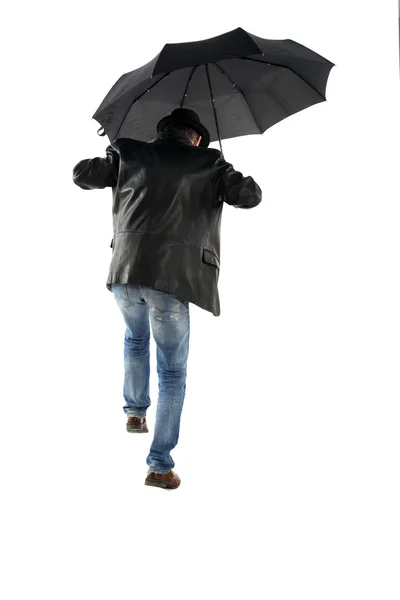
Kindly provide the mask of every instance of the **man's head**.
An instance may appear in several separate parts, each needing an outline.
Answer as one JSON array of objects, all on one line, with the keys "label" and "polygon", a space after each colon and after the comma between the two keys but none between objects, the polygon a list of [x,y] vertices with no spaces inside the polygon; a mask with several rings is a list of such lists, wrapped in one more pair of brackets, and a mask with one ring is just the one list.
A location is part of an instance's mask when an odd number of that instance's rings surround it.
[{"label": "man's head", "polygon": [[182,124],[177,124],[175,125],[168,125],[162,130],[165,132],[172,132],[177,133],[186,137],[194,146],[198,146],[201,140],[202,136],[197,133],[194,129],[186,125]]},{"label": "man's head", "polygon": [[201,122],[197,113],[191,109],[177,108],[169,115],[167,115],[160,120],[157,125],[157,133],[164,131],[178,132],[186,137],[193,145],[197,146],[208,147],[210,140],[210,135],[208,130]]}]

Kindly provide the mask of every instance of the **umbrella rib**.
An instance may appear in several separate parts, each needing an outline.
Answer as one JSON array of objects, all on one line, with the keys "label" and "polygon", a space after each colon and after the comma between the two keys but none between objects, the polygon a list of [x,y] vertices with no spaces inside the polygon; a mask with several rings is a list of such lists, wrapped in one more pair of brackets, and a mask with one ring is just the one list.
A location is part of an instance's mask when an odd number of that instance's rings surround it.
[{"label": "umbrella rib", "polygon": [[257,62],[266,65],[276,66],[280,68],[287,69],[293,73],[297,76],[322,98],[325,100],[327,99],[319,92],[308,82],[300,75],[295,71],[289,67],[286,66],[268,62],[257,59],[253,59],[249,57],[239,57],[239,60],[248,60],[253,62]]},{"label": "umbrella rib", "polygon": [[187,81],[186,87],[180,104],[180,108],[182,108],[185,96],[187,95],[187,91],[191,80],[193,76],[195,71],[198,67],[198,65],[197,65],[193,67],[191,72]]},{"label": "umbrella rib", "polygon": [[257,121],[255,116],[252,111],[244,93],[242,89],[238,86],[233,81],[222,67],[216,63],[212,63],[216,65],[225,76],[232,84],[232,85],[238,89],[247,105],[250,112],[258,129],[259,129],[259,133],[261,134],[263,133],[261,128],[258,122]]},{"label": "umbrella rib", "polygon": [[121,128],[127,115],[131,109],[134,103],[137,101],[144,95],[148,92],[167,76],[171,74],[171,72],[169,72],[164,75],[158,80],[150,87],[133,100],[125,114],[117,131],[115,135],[114,139],[116,139]]},{"label": "umbrella rib", "polygon": [[208,82],[210,91],[210,95],[211,95],[214,114],[215,121],[216,125],[217,133],[221,150],[221,153],[223,157],[223,155],[222,147],[219,128],[218,124],[216,111],[214,97],[211,85],[210,76],[208,67],[208,63],[206,63],[205,66]]}]

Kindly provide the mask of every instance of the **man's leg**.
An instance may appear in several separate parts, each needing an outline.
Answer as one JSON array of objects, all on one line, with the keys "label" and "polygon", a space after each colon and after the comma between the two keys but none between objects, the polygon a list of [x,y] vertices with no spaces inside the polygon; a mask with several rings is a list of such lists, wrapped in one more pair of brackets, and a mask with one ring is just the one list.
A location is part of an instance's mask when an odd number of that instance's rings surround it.
[{"label": "man's leg", "polygon": [[126,327],[124,339],[124,381],[123,394],[126,404],[123,408],[128,417],[138,417],[142,418],[146,416],[146,412],[151,403],[149,393],[150,361],[150,332],[148,308],[146,301],[141,296],[139,287],[134,285],[114,284],[111,289],[125,321]]},{"label": "man's leg", "polygon": [[147,288],[140,288],[146,291],[146,298],[148,302],[152,331],[157,347],[157,370],[159,378],[159,390],[154,437],[147,460],[149,471],[160,474],[166,474],[173,468],[175,464],[170,454],[171,450],[176,446],[179,438],[180,421],[186,389],[187,361],[188,357],[190,332],[189,303],[178,299],[172,295]]}]

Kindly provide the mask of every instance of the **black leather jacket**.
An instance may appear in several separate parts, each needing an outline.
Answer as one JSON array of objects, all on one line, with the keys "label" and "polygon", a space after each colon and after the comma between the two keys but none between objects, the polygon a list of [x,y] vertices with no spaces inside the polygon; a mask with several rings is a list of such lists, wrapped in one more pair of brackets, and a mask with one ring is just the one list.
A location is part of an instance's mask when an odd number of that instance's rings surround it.
[{"label": "black leather jacket", "polygon": [[216,316],[220,315],[218,284],[220,264],[220,231],[223,202],[239,208],[253,208],[261,202],[261,190],[251,176],[245,177],[222,158],[220,150],[193,146],[187,138],[175,133],[161,132],[151,143],[120,137],[106,148],[106,158],[83,159],[73,168],[73,182],[84,190],[111,187],[113,196],[112,214],[114,235],[111,245],[113,253],[106,285],[111,292],[112,283],[137,284],[173,294],[177,297],[195,304]]}]

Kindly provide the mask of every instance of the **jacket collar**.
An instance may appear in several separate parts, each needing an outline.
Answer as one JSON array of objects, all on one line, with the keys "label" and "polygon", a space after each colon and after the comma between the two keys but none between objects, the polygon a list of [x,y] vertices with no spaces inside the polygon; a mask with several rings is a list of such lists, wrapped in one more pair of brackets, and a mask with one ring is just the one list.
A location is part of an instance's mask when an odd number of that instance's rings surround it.
[{"label": "jacket collar", "polygon": [[176,132],[169,132],[163,131],[159,133],[155,137],[154,141],[170,139],[172,139],[181,143],[185,143],[189,145],[192,145],[192,143],[186,136]]}]

